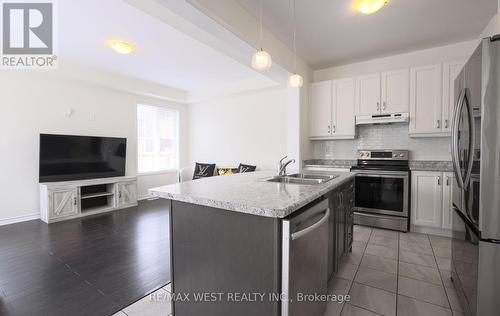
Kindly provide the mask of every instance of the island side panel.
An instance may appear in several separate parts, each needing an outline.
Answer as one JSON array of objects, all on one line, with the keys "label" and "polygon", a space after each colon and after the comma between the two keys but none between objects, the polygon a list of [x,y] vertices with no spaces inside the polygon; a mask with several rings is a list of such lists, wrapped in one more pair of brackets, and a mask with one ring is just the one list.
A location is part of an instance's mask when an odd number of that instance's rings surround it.
[{"label": "island side panel", "polygon": [[[189,295],[189,301],[175,301],[173,305],[176,316],[222,316],[226,315],[253,316],[278,316],[280,312],[280,304],[275,300],[269,300],[269,293],[281,293],[281,219],[271,218],[235,212],[175,201],[172,201],[172,267],[173,289],[175,293],[184,293]],[[237,302],[228,300],[228,293],[265,293],[264,301],[257,297],[257,302]],[[195,293],[222,293],[222,301],[208,302],[195,302]]]}]

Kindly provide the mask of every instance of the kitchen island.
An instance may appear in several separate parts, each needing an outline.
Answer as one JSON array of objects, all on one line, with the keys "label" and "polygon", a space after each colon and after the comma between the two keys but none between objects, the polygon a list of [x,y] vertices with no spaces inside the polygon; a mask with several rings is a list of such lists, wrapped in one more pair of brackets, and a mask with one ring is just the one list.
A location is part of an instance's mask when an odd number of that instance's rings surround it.
[{"label": "kitchen island", "polygon": [[[321,315],[327,302],[314,302],[304,303],[282,300],[284,294],[293,300],[297,292],[325,294],[327,281],[334,271],[340,257],[350,248],[352,241],[352,202],[354,174],[349,173],[335,173],[335,178],[324,183],[308,185],[268,182],[274,172],[255,172],[208,178],[165,186],[149,190],[152,195],[169,200],[171,211],[171,277],[174,294],[173,310],[176,316],[245,315],[306,315]],[[294,238],[292,231],[298,232]]]}]

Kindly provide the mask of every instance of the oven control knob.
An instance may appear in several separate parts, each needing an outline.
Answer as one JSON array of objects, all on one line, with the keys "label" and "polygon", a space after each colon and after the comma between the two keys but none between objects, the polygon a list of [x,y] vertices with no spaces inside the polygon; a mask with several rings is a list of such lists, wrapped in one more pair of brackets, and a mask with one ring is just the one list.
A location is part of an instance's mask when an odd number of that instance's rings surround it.
[{"label": "oven control knob", "polygon": [[393,154],[393,156],[395,159],[398,155],[397,154]]},{"label": "oven control knob", "polygon": [[404,157],[404,155],[405,154],[401,153],[400,152],[399,157]]}]

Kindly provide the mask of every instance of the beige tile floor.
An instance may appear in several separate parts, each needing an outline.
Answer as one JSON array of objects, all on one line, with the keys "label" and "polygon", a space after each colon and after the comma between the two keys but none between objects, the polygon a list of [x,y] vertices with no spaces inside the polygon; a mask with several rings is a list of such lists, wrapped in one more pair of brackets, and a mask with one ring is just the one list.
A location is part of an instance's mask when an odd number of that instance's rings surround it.
[{"label": "beige tile floor", "polygon": [[[412,316],[453,316],[464,315],[450,280],[451,239],[426,234],[410,233],[403,233],[360,226],[354,226],[354,235],[353,252],[344,259],[338,272],[329,285],[329,294],[350,294],[351,300],[342,304],[334,302],[329,303],[324,316],[385,315]],[[168,286],[155,292],[153,298],[149,295],[116,314],[120,316],[171,316],[171,303],[162,299],[172,288]]]},{"label": "beige tile floor", "polygon": [[172,315],[171,310],[171,303],[168,298],[168,294],[171,293],[171,286],[169,283],[168,285],[147,296],[125,308],[121,311],[112,316],[167,316]]},{"label": "beige tile floor", "polygon": [[457,298],[450,279],[451,261],[451,240],[448,238],[416,233],[403,233],[360,226],[354,226],[353,252],[343,261],[338,273],[329,286],[329,294],[350,294],[351,302],[341,304],[333,302],[329,303],[325,316],[376,315],[421,316],[464,315]]}]

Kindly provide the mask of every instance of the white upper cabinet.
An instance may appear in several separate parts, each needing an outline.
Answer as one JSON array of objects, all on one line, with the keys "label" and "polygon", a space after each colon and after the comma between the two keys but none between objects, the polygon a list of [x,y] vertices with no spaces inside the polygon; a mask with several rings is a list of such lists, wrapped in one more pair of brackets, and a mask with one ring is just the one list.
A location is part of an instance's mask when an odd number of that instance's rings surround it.
[{"label": "white upper cabinet", "polygon": [[347,79],[337,80],[333,81],[333,87],[332,126],[332,135],[336,137],[351,138],[355,138],[355,115],[354,111],[355,97],[355,80],[352,78]]},{"label": "white upper cabinet", "polygon": [[442,64],[436,64],[427,66],[411,68],[410,73],[410,122],[409,131],[411,136],[439,136],[442,132],[442,106],[443,102],[442,97]]},{"label": "white upper cabinet", "polygon": [[409,69],[402,69],[400,70],[391,71],[368,75],[360,76],[356,78],[356,115],[372,115],[383,114],[404,113],[409,111]]},{"label": "white upper cabinet", "polygon": [[310,137],[326,137],[331,136],[332,103],[332,81],[324,81],[320,82],[312,83],[310,87]]},{"label": "white upper cabinet", "polygon": [[[476,74],[469,74],[464,67],[465,61],[452,61],[436,64],[384,72],[359,76],[355,78],[349,78],[312,83],[310,90],[310,139],[316,139],[355,138],[355,116],[404,113],[409,113],[410,117],[409,130],[409,137],[435,137],[450,136],[455,104],[467,80],[478,81]],[[476,97],[477,93],[472,87],[471,95]]]},{"label": "white upper cabinet", "polygon": [[355,99],[356,109],[356,115],[373,115],[380,114],[381,106],[381,77],[380,73],[375,74],[360,76],[356,78],[356,95]]},{"label": "white upper cabinet", "polygon": [[355,116],[354,112],[355,92],[355,82],[353,78],[319,82],[311,84],[310,95],[310,139],[347,139],[355,137]]},{"label": "white upper cabinet", "polygon": [[381,75],[381,96],[382,100],[381,109],[381,114],[404,113],[409,113],[409,69],[403,69],[394,71],[384,72]]},{"label": "white upper cabinet", "polygon": [[[465,75],[465,71],[462,71],[465,65],[465,61],[454,61],[452,62],[445,62],[443,65],[443,104],[442,115],[443,121],[442,128],[442,132],[447,133],[451,133],[451,123],[452,123],[455,105],[459,97],[459,95],[464,86]],[[460,80],[455,85],[456,78],[460,78]]]}]

